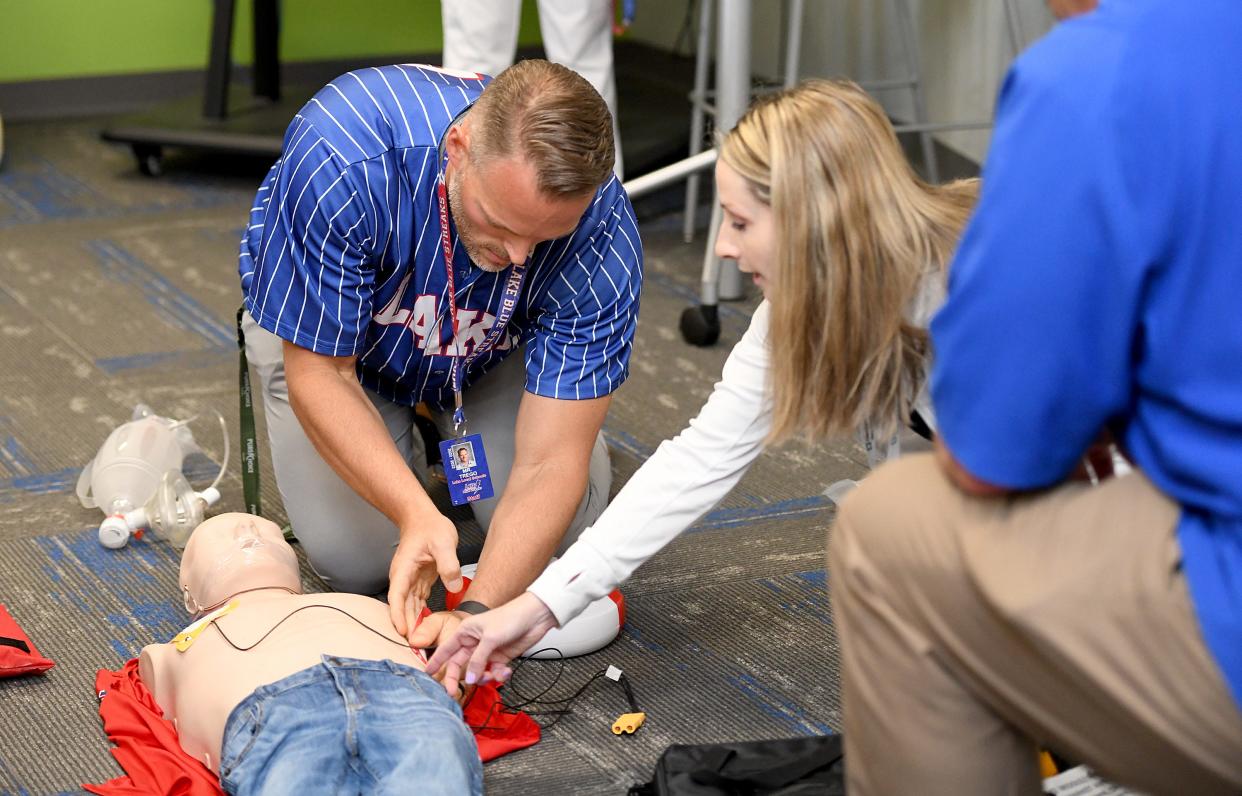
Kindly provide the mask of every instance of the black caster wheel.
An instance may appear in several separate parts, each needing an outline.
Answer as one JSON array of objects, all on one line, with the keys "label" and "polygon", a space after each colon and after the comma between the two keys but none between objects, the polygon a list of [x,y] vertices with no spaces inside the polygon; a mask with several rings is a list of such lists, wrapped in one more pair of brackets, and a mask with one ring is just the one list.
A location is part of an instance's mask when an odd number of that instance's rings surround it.
[{"label": "black caster wheel", "polygon": [[140,172],[144,175],[150,177],[159,177],[162,173],[162,149],[157,146],[146,146],[134,145],[133,151]]},{"label": "black caster wheel", "polygon": [[716,305],[699,305],[685,308],[680,319],[680,329],[685,341],[695,346],[704,347],[714,345],[720,337],[721,329]]}]

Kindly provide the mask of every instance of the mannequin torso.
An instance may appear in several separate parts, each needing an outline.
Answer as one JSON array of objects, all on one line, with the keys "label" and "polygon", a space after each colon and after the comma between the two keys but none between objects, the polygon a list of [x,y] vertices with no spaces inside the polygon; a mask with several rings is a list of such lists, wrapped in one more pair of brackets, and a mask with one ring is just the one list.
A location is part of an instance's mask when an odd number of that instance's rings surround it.
[{"label": "mannequin torso", "polygon": [[[215,772],[218,768],[225,723],[234,707],[259,686],[271,683],[318,663],[322,655],[381,660],[386,659],[420,669],[425,667],[424,657],[403,644],[391,622],[386,605],[369,597],[344,593],[290,594],[277,588],[237,596],[235,609],[216,620],[220,629],[239,647],[248,647],[288,616],[261,644],[246,652],[235,650],[215,628],[206,627],[183,653],[170,643],[145,646],[140,655],[140,676],[168,718],[177,728],[183,749]],[[348,612],[367,626],[329,608],[310,608],[289,616],[300,607],[324,604]],[[366,628],[375,629],[394,641],[385,640]]]}]

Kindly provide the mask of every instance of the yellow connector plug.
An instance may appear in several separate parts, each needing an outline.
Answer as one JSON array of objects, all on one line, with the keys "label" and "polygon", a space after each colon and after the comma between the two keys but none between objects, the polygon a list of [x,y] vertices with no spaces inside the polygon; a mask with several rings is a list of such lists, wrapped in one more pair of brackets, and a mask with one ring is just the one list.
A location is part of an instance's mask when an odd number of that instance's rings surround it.
[{"label": "yellow connector plug", "polygon": [[612,731],[617,735],[634,733],[645,721],[645,712],[636,712],[623,714],[616,720],[612,726]]}]

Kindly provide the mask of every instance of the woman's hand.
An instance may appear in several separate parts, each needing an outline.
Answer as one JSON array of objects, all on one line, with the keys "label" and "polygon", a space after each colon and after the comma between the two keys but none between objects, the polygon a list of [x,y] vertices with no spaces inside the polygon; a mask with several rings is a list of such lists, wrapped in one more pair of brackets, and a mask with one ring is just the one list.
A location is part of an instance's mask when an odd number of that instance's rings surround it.
[{"label": "woman's hand", "polygon": [[511,673],[509,662],[527,650],[549,630],[556,626],[556,619],[547,606],[532,593],[525,592],[509,602],[463,621],[453,636],[438,647],[428,663],[427,672],[434,676],[443,669],[443,684],[449,693],[455,695],[461,680],[470,685],[488,681],[504,682]]}]

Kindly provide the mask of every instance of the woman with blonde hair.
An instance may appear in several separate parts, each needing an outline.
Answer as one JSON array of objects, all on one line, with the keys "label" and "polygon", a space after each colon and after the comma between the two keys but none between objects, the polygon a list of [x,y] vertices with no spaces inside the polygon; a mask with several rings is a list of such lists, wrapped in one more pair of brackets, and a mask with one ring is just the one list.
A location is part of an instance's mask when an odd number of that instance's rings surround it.
[{"label": "woman with blonde hair", "polygon": [[[721,256],[736,258],[744,271],[752,271],[770,305],[769,338],[777,343],[770,354],[773,401],[771,439],[777,441],[799,434],[818,439],[859,429],[890,430],[916,411],[924,423],[932,423],[924,385],[928,354],[926,324],[943,299],[945,269],[978,194],[975,179],[934,187],[918,179],[906,161],[883,109],[854,83],[811,79],[794,89],[759,99],[722,143],[717,179],[726,218],[716,248]],[[775,237],[760,244],[767,250],[748,257],[755,217],[771,224]]]},{"label": "woman with blonde hair", "polygon": [[720,381],[699,414],[680,435],[663,443],[592,526],[521,595],[503,606],[465,620],[452,639],[440,645],[427,670],[445,669],[444,684],[452,692],[462,675],[467,683],[508,677],[508,663],[554,626],[562,625],[613,588],[726,495],[766,445],[796,436],[810,440],[859,431],[870,448],[906,421],[935,428],[924,385],[929,362],[927,324],[944,297],[946,266],[978,192],[976,180],[930,186],[914,174],[881,107],[854,83],[813,80],[757,100],[722,142],[715,176],[724,218],[716,244],[717,255],[734,259],[765,294],[744,337],[731,352]]}]

